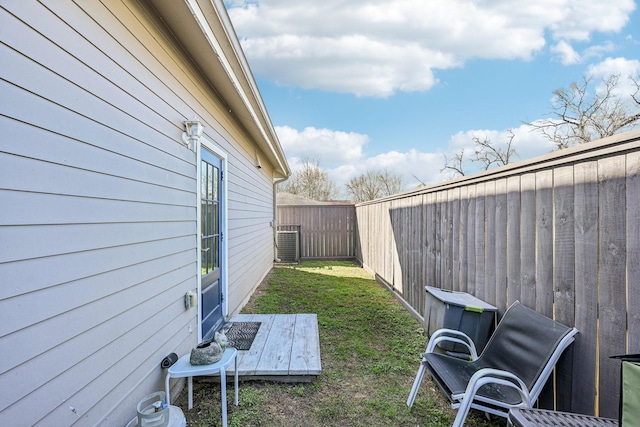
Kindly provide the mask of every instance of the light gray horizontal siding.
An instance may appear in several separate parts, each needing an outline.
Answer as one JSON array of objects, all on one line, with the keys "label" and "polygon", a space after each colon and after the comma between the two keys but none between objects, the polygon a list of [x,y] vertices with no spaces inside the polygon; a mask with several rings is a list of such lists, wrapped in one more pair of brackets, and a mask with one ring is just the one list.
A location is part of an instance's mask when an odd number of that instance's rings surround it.
[{"label": "light gray horizontal siding", "polygon": [[272,223],[274,219],[273,204],[273,186],[270,181],[265,179],[266,175],[265,168],[257,169],[251,157],[234,169],[234,173],[229,178],[230,182],[228,232],[229,236],[228,247],[229,252],[228,256],[230,268],[229,273],[229,313],[233,314],[239,311],[252,293],[272,267],[274,258],[273,243],[273,232]]},{"label": "light gray horizontal siding", "polygon": [[[0,301],[41,289],[55,286],[61,283],[71,282],[86,277],[116,271],[122,266],[121,258],[126,259],[128,264],[132,266],[140,265],[151,260],[161,259],[175,253],[190,249],[194,250],[192,236],[185,236],[147,242],[141,242],[124,246],[115,246],[106,248],[28,259],[15,262],[8,262],[0,264],[0,275],[5,282],[13,285],[0,287]],[[96,258],[100,260],[99,266],[93,262]],[[48,274],[42,275],[43,270]]]},{"label": "light gray horizontal siding", "polygon": [[159,361],[170,352],[185,353],[197,340],[196,309],[184,310],[183,293],[196,288],[196,155],[181,144],[182,121],[197,115],[205,123],[205,136],[227,154],[229,202],[229,310],[238,310],[270,268],[273,260],[271,165],[258,169],[254,165],[255,147],[186,59],[136,2],[53,1],[1,3],[0,10],[0,31],[0,64],[11,64],[0,69],[0,232],[0,313],[0,342],[4,362],[0,369],[0,425],[124,425],[135,413],[135,405],[141,397],[164,386]]}]

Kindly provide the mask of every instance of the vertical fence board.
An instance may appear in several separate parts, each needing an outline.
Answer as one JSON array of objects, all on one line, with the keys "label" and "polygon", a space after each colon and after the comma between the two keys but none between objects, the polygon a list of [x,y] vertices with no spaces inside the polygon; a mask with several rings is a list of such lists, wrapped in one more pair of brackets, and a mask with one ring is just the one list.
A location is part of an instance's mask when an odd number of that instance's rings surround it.
[{"label": "vertical fence board", "polygon": [[452,206],[451,217],[452,227],[451,225],[452,233],[451,243],[452,275],[452,289],[457,291],[461,290],[459,277],[460,273],[460,211],[461,207],[460,192],[460,188],[458,187],[449,191],[450,199],[450,203]]},{"label": "vertical fence board", "polygon": [[446,214],[444,211],[446,208],[446,192],[438,192],[435,196],[435,227],[436,237],[435,241],[436,245],[436,266],[435,264],[436,272],[435,271],[437,287],[441,288],[444,286],[443,271],[443,255],[444,239],[447,233],[443,233]]},{"label": "vertical fence board", "polygon": [[615,418],[619,414],[617,409],[619,382],[619,361],[610,359],[610,355],[621,354],[626,351],[626,275],[625,180],[623,174],[625,167],[624,157],[605,158],[598,161],[599,198],[599,229],[601,230],[599,242],[600,261],[598,278],[599,284],[599,326],[600,332],[599,351],[599,403],[601,410],[600,415]]},{"label": "vertical fence board", "polygon": [[430,193],[430,194],[425,195],[426,199],[426,214],[427,222],[425,233],[427,253],[426,275],[427,279],[425,285],[436,286],[436,227],[437,223],[435,199],[435,194]]},{"label": "vertical fence board", "polygon": [[[554,171],[554,267],[553,271],[554,295],[554,319],[566,325],[573,325],[575,321],[574,308],[574,289],[575,281],[574,272],[575,258],[574,185],[573,166],[559,167]],[[556,388],[556,410],[571,411],[572,381],[571,363],[573,358],[573,347],[563,355],[556,368],[556,382],[564,386]]]},{"label": "vertical fence board", "polygon": [[537,239],[536,280],[537,285],[536,294],[536,311],[537,311],[549,317],[553,316],[552,308],[553,306],[553,269],[553,194],[552,190],[553,180],[553,171],[549,170],[545,170],[540,172],[536,173],[536,211],[537,225],[536,235]]},{"label": "vertical fence board", "polygon": [[496,206],[496,186],[495,182],[487,182],[484,187],[485,224],[486,228],[484,233],[485,239],[484,249],[485,249],[484,293],[475,295],[479,298],[493,305],[496,305],[496,289],[497,285],[496,278],[497,271],[496,246],[496,229],[497,225]]},{"label": "vertical fence board", "polygon": [[413,235],[414,225],[412,207],[412,198],[407,198],[403,200],[402,210],[403,210],[405,219],[403,223],[404,233],[404,248],[402,249],[405,255],[400,267],[402,269],[403,297],[411,303],[415,302],[415,297],[412,288],[411,279],[414,274],[415,263],[413,257]]},{"label": "vertical fence board", "polygon": [[418,309],[419,313],[424,313],[424,291],[422,290],[425,284],[424,279],[424,264],[425,264],[423,240],[424,228],[426,224],[424,216],[423,201],[424,200],[423,195],[418,195],[414,197],[413,207],[412,210],[414,214],[414,220],[416,223],[413,234],[414,246],[415,271],[412,284],[416,301],[415,307]]},{"label": "vertical fence board", "polygon": [[421,265],[420,278],[417,282],[417,287],[416,291],[420,297],[421,305],[416,307],[420,313],[424,313],[425,303],[426,297],[424,287],[428,284],[427,275],[427,268],[428,254],[426,242],[426,235],[429,228],[429,224],[425,207],[427,203],[427,195],[423,194],[419,196],[420,204],[417,208],[420,213],[420,217],[422,224],[419,233],[417,237],[419,242]]},{"label": "vertical fence board", "polygon": [[[537,280],[536,301],[536,311],[553,318],[553,170],[544,170],[536,174],[536,195],[537,243],[536,276]],[[548,381],[539,398],[539,405],[545,409],[554,409],[554,393],[552,381]]]},{"label": "vertical fence board", "polygon": [[536,175],[530,173],[522,176],[521,181],[521,289],[521,302],[528,307],[534,309],[536,308],[536,192],[535,188],[536,184]]},{"label": "vertical fence board", "polygon": [[627,155],[627,193],[626,197],[627,203],[627,231],[628,299],[627,307],[628,317],[628,338],[627,353],[635,354],[640,353],[640,286],[633,286],[633,284],[640,284],[640,153],[637,152]]},{"label": "vertical fence board", "polygon": [[438,204],[440,211],[440,220],[438,225],[439,233],[439,243],[440,247],[439,254],[439,287],[446,289],[451,289],[447,287],[447,250],[449,243],[447,235],[448,233],[448,211],[447,192],[443,191],[438,194]]},{"label": "vertical fence board", "polygon": [[574,324],[574,288],[575,280],[574,273],[575,255],[574,188],[573,165],[556,169],[554,176],[554,260],[553,264],[554,302],[555,309],[554,318],[563,324],[570,325]]},{"label": "vertical fence board", "polygon": [[506,305],[509,306],[517,300],[521,300],[521,243],[522,239],[521,234],[521,176],[509,177],[507,183],[507,281],[507,296]]},{"label": "vertical fence board", "polygon": [[485,231],[486,227],[485,206],[485,183],[479,183],[476,187],[475,208],[476,206],[475,217],[475,283],[474,295],[484,299],[485,289]]},{"label": "vertical fence board", "polygon": [[468,189],[467,230],[466,228],[467,238],[467,263],[466,267],[467,271],[467,292],[474,295],[476,294],[475,278],[476,276],[476,258],[475,254],[476,242],[476,194],[477,185],[470,185]]},{"label": "vertical fence board", "polygon": [[398,250],[397,242],[395,240],[393,236],[393,226],[390,220],[389,213],[388,215],[390,202],[386,202],[386,209],[380,214],[384,216],[385,234],[386,239],[392,243],[389,249],[385,255],[386,262],[386,266],[385,277],[391,277],[391,282],[395,287],[395,272],[394,265]]},{"label": "vertical fence board", "polygon": [[[574,201],[575,217],[575,326],[578,330],[579,334],[574,345],[574,374],[572,378],[573,403],[572,410],[578,413],[595,415],[596,389],[597,330],[598,272],[598,205],[597,162],[585,162],[574,167],[575,191]],[[584,367],[578,375],[575,367]]]},{"label": "vertical fence board", "polygon": [[495,232],[495,236],[486,236],[490,239],[494,239],[496,248],[495,267],[496,272],[495,276],[494,295],[487,295],[488,299],[487,301],[493,304],[501,311],[505,311],[507,307],[507,232],[507,183],[506,179],[500,179],[496,181],[496,206],[495,219],[496,225]]},{"label": "vertical fence board", "polygon": [[443,245],[443,271],[444,289],[453,290],[452,279],[452,274],[453,268],[452,264],[453,238],[453,232],[452,228],[453,224],[453,209],[451,195],[452,190],[449,190],[443,193],[446,198],[444,202],[445,220],[443,223],[444,228],[443,233],[444,240]]},{"label": "vertical fence board", "polygon": [[461,187],[460,196],[459,232],[460,236],[459,255],[459,280],[458,289],[463,292],[468,292],[468,288],[467,284],[469,271],[468,266],[468,237],[467,226],[469,218],[469,186]]},{"label": "vertical fence board", "polygon": [[389,230],[396,248],[397,249],[391,252],[391,264],[393,281],[392,282],[395,289],[402,295],[403,290],[402,273],[400,265],[400,260],[404,258],[406,254],[405,238],[405,234],[408,230],[403,226],[406,215],[402,208],[404,200],[392,200],[387,202],[390,206],[390,212],[395,215],[390,216],[390,230]]}]

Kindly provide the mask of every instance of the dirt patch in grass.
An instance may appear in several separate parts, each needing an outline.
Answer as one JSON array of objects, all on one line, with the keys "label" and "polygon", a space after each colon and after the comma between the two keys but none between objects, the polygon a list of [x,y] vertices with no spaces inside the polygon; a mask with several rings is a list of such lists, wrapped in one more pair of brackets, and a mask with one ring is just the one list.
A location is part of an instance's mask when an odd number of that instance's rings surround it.
[{"label": "dirt patch in grass", "polygon": [[[360,266],[348,262],[310,262],[295,266],[278,266],[268,275],[243,310],[244,313],[317,313],[321,348],[322,372],[313,382],[296,384],[249,381],[240,383],[240,407],[233,406],[233,387],[228,387],[229,426],[450,426],[455,416],[448,403],[430,380],[425,378],[413,408],[409,410],[405,403],[419,364],[419,355],[424,349],[426,341],[422,327],[386,289],[380,285]],[[220,386],[214,382],[194,380],[194,408],[186,411],[186,390],[175,403],[184,410],[189,426],[220,425]],[[505,419],[498,419],[492,425],[476,413],[468,419],[468,426],[505,426]]]}]

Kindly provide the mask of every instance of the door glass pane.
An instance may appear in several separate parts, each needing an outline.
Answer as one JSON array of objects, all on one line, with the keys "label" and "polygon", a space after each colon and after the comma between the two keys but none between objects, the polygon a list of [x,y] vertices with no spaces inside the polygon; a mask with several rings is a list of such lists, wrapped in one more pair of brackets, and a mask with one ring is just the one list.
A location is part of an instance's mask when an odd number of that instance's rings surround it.
[{"label": "door glass pane", "polygon": [[[216,179],[212,182],[212,193],[210,198],[214,200],[219,200],[219,181],[220,180]],[[219,176],[219,169],[215,167],[212,166],[212,174],[217,177]]]},{"label": "door glass pane", "polygon": [[201,246],[202,244],[202,252],[201,263],[202,275],[206,275],[210,270],[210,265],[208,260],[210,252],[211,252],[212,248],[211,248],[209,243],[209,239],[202,239]]},{"label": "door glass pane", "polygon": [[206,162],[202,161],[201,164],[201,194],[203,198],[206,198],[207,192],[207,182],[208,184],[207,174],[208,170]]},{"label": "door glass pane", "polygon": [[[215,235],[219,235],[219,222],[215,221],[211,223],[213,224],[212,225],[210,234]],[[212,215],[216,218],[218,217],[219,213],[219,203],[215,202],[211,205],[212,212],[213,210]]]},{"label": "door glass pane", "polygon": [[219,266],[218,259],[219,261],[219,239],[216,235],[216,237],[212,238],[212,264],[213,268],[218,268]]},{"label": "door glass pane", "polygon": [[207,198],[211,200],[212,198],[213,200],[214,177],[218,175],[215,174],[214,167],[210,164],[208,164],[208,171],[207,178],[208,176],[207,193]]},{"label": "door glass pane", "polygon": [[208,218],[207,213],[207,206],[206,201],[202,201],[201,204],[201,238],[205,236],[207,233],[206,234],[207,218]]},{"label": "door glass pane", "polygon": [[201,175],[201,222],[202,272],[203,276],[208,274],[220,267],[219,259],[220,223],[220,208],[219,204],[220,188],[220,168],[208,162],[212,159],[208,158],[202,160]]}]

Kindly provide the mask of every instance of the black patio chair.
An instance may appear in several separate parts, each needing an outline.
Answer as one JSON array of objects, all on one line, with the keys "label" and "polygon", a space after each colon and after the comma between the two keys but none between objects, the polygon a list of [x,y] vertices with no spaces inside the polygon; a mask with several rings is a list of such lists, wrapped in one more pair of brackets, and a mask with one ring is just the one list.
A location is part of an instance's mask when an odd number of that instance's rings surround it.
[{"label": "black patio chair", "polygon": [[[573,341],[578,331],[574,328],[570,328],[528,308],[516,301],[505,313],[481,355],[477,357],[474,343],[465,333],[448,329],[437,330],[431,337],[425,352],[422,356],[422,362],[407,401],[407,406],[412,407],[426,369],[439,387],[458,411],[453,427],[462,427],[469,410],[473,408],[507,418],[510,408],[530,408],[537,399],[558,360],[563,352]],[[469,360],[434,352],[441,341],[452,341],[465,345],[469,350]]]}]

